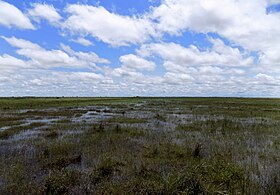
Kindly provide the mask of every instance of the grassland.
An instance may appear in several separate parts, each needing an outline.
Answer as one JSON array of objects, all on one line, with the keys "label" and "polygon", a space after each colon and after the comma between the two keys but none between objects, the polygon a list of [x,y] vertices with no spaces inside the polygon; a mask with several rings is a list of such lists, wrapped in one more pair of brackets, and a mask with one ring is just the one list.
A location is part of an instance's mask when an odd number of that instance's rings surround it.
[{"label": "grassland", "polygon": [[136,98],[0,98],[0,194],[280,194],[280,99],[211,98]]}]

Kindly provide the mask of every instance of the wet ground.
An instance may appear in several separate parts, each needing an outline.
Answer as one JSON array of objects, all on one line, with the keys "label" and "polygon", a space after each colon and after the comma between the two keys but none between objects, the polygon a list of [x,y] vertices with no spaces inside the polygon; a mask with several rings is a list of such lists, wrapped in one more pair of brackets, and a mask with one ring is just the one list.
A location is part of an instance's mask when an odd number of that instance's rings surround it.
[{"label": "wet ground", "polygon": [[[237,166],[243,171],[244,183],[227,187],[222,180],[222,189],[229,192],[237,192],[240,185],[256,192],[264,193],[269,190],[278,190],[274,185],[280,184],[280,167],[280,100],[254,99],[183,99],[154,99],[142,98],[131,101],[102,102],[95,105],[94,102],[81,106],[61,106],[37,108],[2,109],[0,117],[0,165],[4,167],[0,173],[1,177],[0,184],[1,192],[17,192],[12,186],[21,182],[28,186],[24,181],[31,175],[25,172],[34,167],[32,173],[35,177],[32,185],[40,186],[40,193],[45,193],[48,187],[47,183],[50,174],[61,174],[61,171],[75,171],[82,175],[82,182],[88,182],[88,172],[93,170],[97,171],[98,167],[104,158],[109,158],[125,164],[130,163],[136,167],[139,160],[148,166],[159,166],[156,170],[157,174],[164,175],[174,170],[173,166],[178,166],[178,170],[182,169],[196,163],[218,161],[225,161]],[[113,171],[107,181],[101,178],[98,184],[88,184],[91,193],[102,192],[98,187],[104,187],[107,182],[117,183],[121,186],[132,179],[130,174],[135,174],[132,168],[127,167],[120,173]],[[19,181],[13,181],[13,174],[27,174]],[[203,189],[213,192],[208,186],[211,181],[207,181],[205,185],[201,180]],[[65,188],[66,192],[73,192],[73,186],[69,184]],[[168,158],[174,158],[173,163],[161,155],[172,155]],[[191,159],[190,164],[186,163],[185,159]],[[116,157],[110,152],[117,151]],[[172,157],[173,153],[179,153],[178,156]],[[9,160],[13,166],[8,165]],[[81,188],[79,192],[85,192]],[[126,154],[126,157],[119,157]],[[30,186],[23,189],[27,190]]]},{"label": "wet ground", "polygon": [[[214,121],[223,120],[225,119],[245,125],[256,124],[273,124],[278,125],[280,120],[276,120],[266,117],[255,117],[241,118],[230,116],[223,114],[219,115],[203,114],[192,114],[192,110],[181,108],[158,107],[153,108],[149,107],[148,103],[144,102],[140,104],[131,104],[119,107],[119,105],[107,106],[90,106],[78,108],[67,108],[35,109],[25,109],[12,112],[2,112],[1,117],[6,118],[11,118],[20,116],[20,119],[15,118],[16,125],[13,124],[0,127],[0,132],[9,132],[10,129],[23,127],[21,131],[10,136],[6,139],[1,139],[0,141],[16,141],[22,139],[31,139],[44,134],[46,129],[50,128],[56,124],[61,124],[65,123],[70,124],[80,124],[87,126],[102,123],[119,123],[124,126],[140,128],[156,131],[174,131],[178,125],[185,124],[189,124],[197,122],[204,122],[209,120]],[[68,130],[64,130],[63,133],[76,133],[76,130],[71,129],[71,125],[69,125]],[[198,109],[202,107],[200,104],[191,109]],[[231,109],[228,107],[224,107],[224,109]]]}]

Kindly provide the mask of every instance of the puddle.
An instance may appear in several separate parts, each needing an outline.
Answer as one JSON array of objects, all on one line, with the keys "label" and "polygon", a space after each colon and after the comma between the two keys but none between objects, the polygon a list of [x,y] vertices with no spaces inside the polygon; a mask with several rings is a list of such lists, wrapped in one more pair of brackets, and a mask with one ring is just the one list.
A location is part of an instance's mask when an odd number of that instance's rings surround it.
[{"label": "puddle", "polygon": [[[124,105],[119,106],[119,105],[104,106],[100,105],[96,106],[78,107],[56,108],[28,110],[20,110],[19,113],[39,112],[59,111],[64,110],[73,113],[73,116],[68,117],[64,116],[35,116],[32,118],[28,118],[24,120],[24,124],[1,127],[0,132],[5,131],[12,127],[22,127],[30,125],[33,123],[42,123],[42,126],[27,130],[15,135],[10,139],[14,140],[18,140],[36,137],[45,132],[40,131],[44,128],[64,120],[68,123],[76,123],[91,124],[98,123],[104,120],[119,116],[130,118],[145,119],[149,119],[144,123],[138,123],[122,124],[122,126],[135,128],[148,129],[154,131],[174,131],[178,124],[185,124],[197,121],[220,120],[226,119],[223,115],[214,115],[192,114],[192,111],[185,107],[181,108],[165,105],[169,103],[158,104],[153,105],[146,102],[139,103]],[[228,117],[226,118],[235,122],[239,122],[245,125],[252,124],[277,124],[277,121],[265,118],[242,118]],[[62,136],[69,135],[74,135],[83,133],[82,129],[72,130],[60,131]],[[209,108],[209,105],[194,105],[194,108]],[[156,118],[157,114],[161,118]],[[18,113],[14,113],[12,116]]]},{"label": "puddle", "polygon": [[5,126],[0,128],[0,132],[2,132],[12,127],[13,126]]},{"label": "puddle", "polygon": [[[88,123],[93,123],[98,122],[105,119],[111,118],[111,117],[119,115],[119,114],[111,112],[113,110],[106,107],[102,109],[94,108],[96,109],[90,108],[86,113],[79,117],[76,117],[72,118],[72,122],[79,123],[79,122]],[[109,111],[110,109],[110,113]]]},{"label": "puddle", "polygon": [[42,123],[51,124],[51,123],[59,121],[65,119],[64,117],[52,118],[48,118],[48,117],[46,118],[38,118],[40,119],[33,118],[29,119],[25,119],[25,122],[29,124],[34,123]]},{"label": "puddle", "polygon": [[30,130],[27,130],[23,131],[18,134],[14,135],[10,138],[7,140],[12,141],[17,141],[21,140],[30,139],[36,138],[43,134],[43,132],[37,129],[36,130],[34,129]]}]

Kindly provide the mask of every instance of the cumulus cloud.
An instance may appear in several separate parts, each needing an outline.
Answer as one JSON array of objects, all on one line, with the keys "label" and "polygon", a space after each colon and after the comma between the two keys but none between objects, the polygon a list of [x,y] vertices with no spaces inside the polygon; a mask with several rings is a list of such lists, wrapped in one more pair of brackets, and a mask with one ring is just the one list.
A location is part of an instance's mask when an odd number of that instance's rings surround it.
[{"label": "cumulus cloud", "polygon": [[72,39],[71,41],[78,43],[84,46],[89,46],[93,45],[93,43],[87,39],[83,38],[84,37],[80,37],[76,39]]},{"label": "cumulus cloud", "polygon": [[120,77],[126,81],[124,82],[131,83],[141,83],[145,82],[147,85],[147,81],[151,81],[151,79],[148,79],[143,73],[143,71],[153,71],[156,67],[156,63],[152,62],[140,57],[133,54],[127,54],[129,55],[124,55],[119,58],[120,63],[121,61],[121,66],[117,68],[113,69],[105,70],[105,72],[113,77]]},{"label": "cumulus cloud", "polygon": [[129,54],[127,55],[121,56],[120,59],[119,59],[122,64],[123,67],[130,69],[134,69],[142,71],[147,70],[145,71],[150,71],[154,70],[156,66],[155,63],[139,57],[133,54]]},{"label": "cumulus cloud", "polygon": [[16,7],[13,5],[3,1],[0,1],[0,25],[3,25],[10,28],[13,27],[19,28],[22,29],[30,29],[34,30],[35,28],[31,22],[25,14],[20,10]]},{"label": "cumulus cloud", "polygon": [[257,71],[259,71],[271,73],[280,73],[280,61],[279,50],[270,50],[265,53],[260,54],[259,61],[260,66],[256,66],[255,69]]},{"label": "cumulus cloud", "polygon": [[184,84],[185,85],[190,83],[195,80],[194,79],[190,74],[184,73],[180,73],[180,74],[172,72],[168,72],[164,75],[163,80],[164,78],[163,83],[174,85],[174,84],[176,85],[180,85]]},{"label": "cumulus cloud", "polygon": [[[154,8],[150,17],[158,22],[157,29],[163,33],[168,33],[174,35],[179,35],[183,32],[188,30],[205,33],[212,32],[219,34],[234,43],[240,45],[244,48],[253,51],[258,51],[262,56],[260,63],[266,66],[278,60],[278,55],[276,54],[280,49],[280,37],[278,36],[280,32],[280,15],[277,13],[267,14],[266,8],[272,4],[278,3],[280,2],[275,0],[267,1],[263,0],[259,1],[255,1],[251,0],[247,1],[216,1],[194,0],[187,1],[183,0],[164,0],[160,6]],[[278,69],[274,66],[269,68]]]},{"label": "cumulus cloud", "polygon": [[[262,23],[264,20],[268,19],[266,13],[266,5],[265,1],[216,1],[194,0],[184,1],[186,0],[164,0],[162,4],[158,7],[155,7],[151,17],[159,22],[158,27],[159,30],[173,34],[178,34],[183,31],[190,29],[199,32],[216,32],[237,41],[235,38],[239,38],[241,36],[247,36],[256,31],[264,30],[267,26],[266,24]],[[260,20],[262,21],[255,21]]]},{"label": "cumulus cloud", "polygon": [[70,47],[63,44],[61,44],[61,48],[67,53],[71,56],[74,56],[81,60],[82,60],[95,63],[108,64],[110,63],[110,61],[104,58],[100,58],[96,53],[92,52],[77,52],[71,49]]},{"label": "cumulus cloud", "polygon": [[[95,64],[107,64],[111,62],[106,59],[101,58],[93,52],[86,52],[74,51],[68,46],[61,44],[61,50],[47,50],[36,44],[29,41],[12,37],[10,38],[2,37],[12,46],[17,48],[16,52],[25,58],[20,59],[7,54],[0,55],[0,90],[2,95],[65,95],[71,96],[76,93],[80,95],[84,94],[87,91],[103,94],[113,85],[112,79],[103,75],[102,68]],[[79,68],[88,68],[87,72],[81,72]],[[63,71],[63,69],[69,67],[70,67],[69,71]],[[104,90],[99,90],[100,87]],[[53,68],[60,68],[58,69],[51,69]],[[96,87],[91,87],[93,85]]]},{"label": "cumulus cloud", "polygon": [[254,58],[249,56],[246,51],[241,51],[238,49],[225,44],[221,39],[217,39],[209,38],[209,40],[212,44],[211,48],[203,50],[200,49],[194,45],[191,45],[187,47],[172,42],[168,43],[160,42],[162,43],[156,43],[144,44],[137,52],[137,54],[143,57],[162,58],[162,65],[166,71],[162,78],[161,82],[172,85],[176,84],[179,85],[188,85],[192,83],[196,83],[202,85],[210,84],[215,85],[218,83],[226,83],[229,79],[229,77],[243,77],[246,69],[253,67],[254,63]]},{"label": "cumulus cloud", "polygon": [[105,59],[101,58],[93,52],[77,52],[73,50],[68,46],[62,45],[61,46],[63,50],[54,49],[52,50],[47,50],[37,44],[31,42],[26,40],[20,39],[13,37],[8,38],[6,37],[1,37],[5,40],[12,46],[18,48],[16,51],[19,55],[23,56],[29,60],[29,64],[34,67],[41,68],[62,67],[85,68],[97,68],[96,63],[109,63],[109,61]]},{"label": "cumulus cloud", "polygon": [[72,32],[73,33],[89,35],[97,39],[114,46],[120,46],[139,43],[149,39],[151,33],[152,35],[154,30],[150,21],[144,18],[135,16],[125,16],[110,12],[103,7],[100,6],[98,7],[86,5],[75,4],[71,4],[66,8],[66,12],[70,15],[63,24],[62,27]]},{"label": "cumulus cloud", "polygon": [[272,76],[266,74],[260,73],[255,76],[256,81],[254,81],[258,84],[262,84],[275,85],[280,86],[280,81],[279,77],[278,79]]},{"label": "cumulus cloud", "polygon": [[53,24],[58,24],[59,22],[62,18],[53,5],[43,4],[35,3],[33,4],[32,5],[32,9],[29,9],[28,12],[29,16],[33,19],[38,22],[42,19],[44,19],[48,21]]},{"label": "cumulus cloud", "polygon": [[24,68],[28,68],[29,67],[28,63],[27,63],[24,61],[20,59],[14,57],[7,54],[3,54],[5,55],[0,56],[0,63],[1,71],[6,71],[10,69]]},{"label": "cumulus cloud", "polygon": [[169,43],[155,43],[143,45],[138,51],[138,54],[145,56],[158,55],[166,61],[182,66],[189,66],[210,65],[233,66],[248,66],[253,64],[253,57],[245,57],[237,48],[233,48],[229,46],[224,44],[224,42],[218,39],[209,39],[213,43],[213,47],[211,49],[204,51],[199,50],[195,45],[191,45],[187,48],[173,42]]},{"label": "cumulus cloud", "polygon": [[0,37],[2,38],[6,41],[12,46],[18,48],[23,48],[33,50],[40,50],[41,48],[40,46],[36,44],[29,41],[23,39],[19,39],[15,37],[11,37],[9,38],[4,36]]}]

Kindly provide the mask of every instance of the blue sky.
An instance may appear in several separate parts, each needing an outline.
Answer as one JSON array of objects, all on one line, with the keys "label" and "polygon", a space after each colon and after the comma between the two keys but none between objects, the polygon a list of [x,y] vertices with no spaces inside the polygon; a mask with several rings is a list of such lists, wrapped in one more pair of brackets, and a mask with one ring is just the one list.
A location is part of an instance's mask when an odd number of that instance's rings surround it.
[{"label": "blue sky", "polygon": [[31,1],[0,0],[0,96],[7,96],[157,96],[231,96],[254,97],[280,97],[280,91],[280,12],[280,1],[276,0],[215,1],[195,0],[143,0],[139,1],[117,0],[98,1],[94,0],[67,0]]}]

